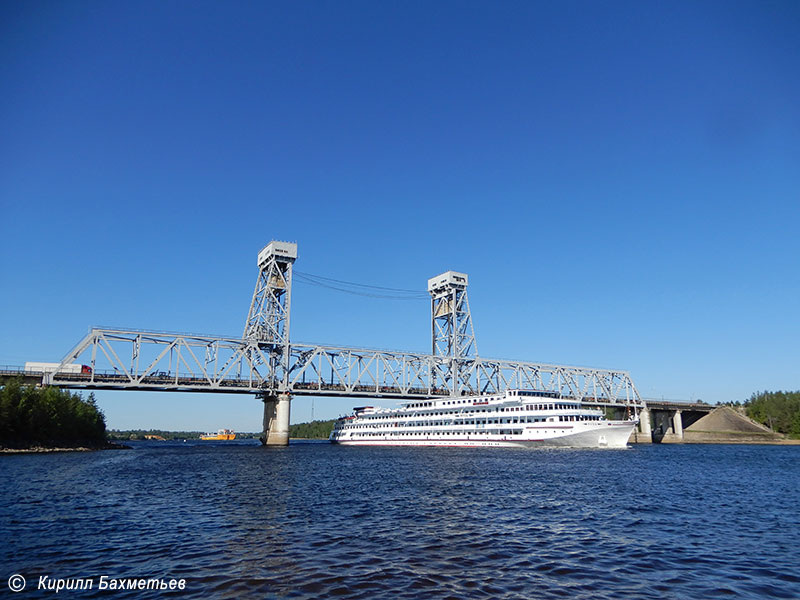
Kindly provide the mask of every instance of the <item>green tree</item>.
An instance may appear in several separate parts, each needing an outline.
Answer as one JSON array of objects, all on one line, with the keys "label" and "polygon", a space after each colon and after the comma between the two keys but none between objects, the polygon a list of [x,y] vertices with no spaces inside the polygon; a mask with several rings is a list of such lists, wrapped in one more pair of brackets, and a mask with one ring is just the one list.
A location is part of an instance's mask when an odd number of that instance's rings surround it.
[{"label": "green tree", "polygon": [[36,445],[53,446],[99,445],[106,441],[105,417],[97,405],[92,394],[86,401],[78,394],[67,392],[54,387],[23,386],[19,380],[12,380],[6,382],[0,390],[0,445],[23,447]]},{"label": "green tree", "polygon": [[753,394],[745,403],[747,415],[754,420],[767,426],[780,433],[800,438],[800,392],[786,392],[782,391],[772,392],[765,391]]},{"label": "green tree", "polygon": [[315,421],[308,423],[295,424],[290,426],[289,434],[290,438],[323,439],[327,439],[333,427],[335,420],[329,420],[327,421]]}]

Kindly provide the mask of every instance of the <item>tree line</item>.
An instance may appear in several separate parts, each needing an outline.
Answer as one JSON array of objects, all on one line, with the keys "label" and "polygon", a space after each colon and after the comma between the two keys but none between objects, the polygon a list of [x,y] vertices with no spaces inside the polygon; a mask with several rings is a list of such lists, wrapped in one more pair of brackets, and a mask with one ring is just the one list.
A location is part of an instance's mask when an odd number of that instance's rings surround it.
[{"label": "tree line", "polygon": [[136,440],[143,440],[150,436],[160,437],[166,440],[181,439],[198,439],[204,432],[196,431],[174,431],[155,429],[146,430],[142,429],[120,430],[112,429],[107,432],[108,439],[117,441]]},{"label": "tree line", "polygon": [[37,387],[23,384],[17,379],[7,381],[0,391],[0,446],[15,447],[47,446],[54,447],[98,446],[106,443],[106,430],[105,417],[96,404],[93,393],[85,399],[80,395],[53,387]]},{"label": "tree line", "polygon": [[[155,439],[163,438],[165,440],[198,440],[206,432],[198,431],[179,431],[155,429],[133,429],[123,430],[111,429],[107,431],[108,440],[121,441]],[[236,431],[236,440],[247,439],[256,439],[262,434],[259,432],[240,432]]]},{"label": "tree line", "polygon": [[307,423],[302,423],[289,426],[289,438],[318,439],[327,439],[332,431],[335,420],[329,420],[327,421],[314,421]]},{"label": "tree line", "polygon": [[800,439],[800,391],[794,392],[765,392],[753,393],[753,395],[744,403],[747,416],[756,421],[763,424],[780,433]]}]

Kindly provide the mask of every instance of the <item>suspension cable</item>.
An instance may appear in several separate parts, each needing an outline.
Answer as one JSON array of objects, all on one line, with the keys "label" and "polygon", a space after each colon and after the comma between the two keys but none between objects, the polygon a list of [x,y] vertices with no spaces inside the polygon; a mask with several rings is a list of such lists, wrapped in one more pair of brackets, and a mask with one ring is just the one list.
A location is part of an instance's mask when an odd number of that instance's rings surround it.
[{"label": "suspension cable", "polygon": [[371,285],[335,279],[294,270],[293,274],[300,282],[354,295],[384,299],[419,300],[428,299],[429,295],[422,291]]}]

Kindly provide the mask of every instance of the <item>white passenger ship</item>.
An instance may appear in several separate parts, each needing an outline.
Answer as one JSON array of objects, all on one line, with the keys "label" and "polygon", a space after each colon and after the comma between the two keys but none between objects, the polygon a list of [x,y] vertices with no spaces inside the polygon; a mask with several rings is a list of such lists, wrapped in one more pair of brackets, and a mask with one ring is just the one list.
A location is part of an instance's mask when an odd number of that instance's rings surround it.
[{"label": "white passenger ship", "polygon": [[329,438],[332,443],[355,445],[451,446],[494,447],[542,447],[625,448],[638,420],[634,414],[626,420],[608,421],[601,410],[583,406],[580,402],[560,397],[557,393],[539,391],[509,390],[502,394],[422,400],[404,404],[399,408],[387,409],[371,407],[354,408],[354,415],[337,419]]}]

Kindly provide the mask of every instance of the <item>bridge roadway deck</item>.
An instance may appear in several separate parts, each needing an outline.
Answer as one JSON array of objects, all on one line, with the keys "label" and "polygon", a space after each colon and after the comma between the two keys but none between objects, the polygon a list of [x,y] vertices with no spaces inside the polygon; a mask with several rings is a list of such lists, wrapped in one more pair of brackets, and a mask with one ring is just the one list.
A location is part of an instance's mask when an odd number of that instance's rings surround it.
[{"label": "bridge roadway deck", "polygon": [[698,403],[677,401],[672,401],[646,398],[642,400],[650,410],[657,410],[674,411],[679,410],[683,411],[706,412],[710,412],[716,408],[716,406],[702,403]]}]

